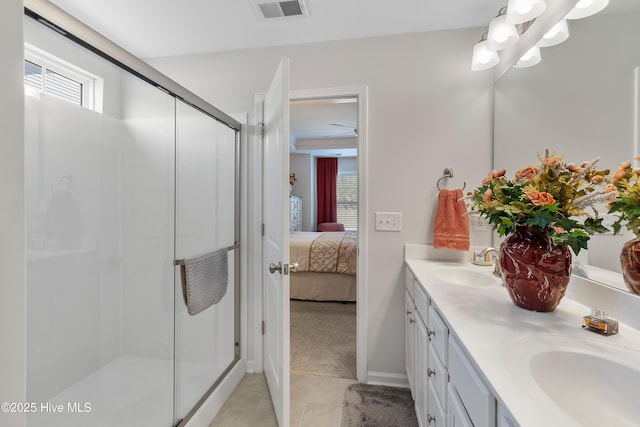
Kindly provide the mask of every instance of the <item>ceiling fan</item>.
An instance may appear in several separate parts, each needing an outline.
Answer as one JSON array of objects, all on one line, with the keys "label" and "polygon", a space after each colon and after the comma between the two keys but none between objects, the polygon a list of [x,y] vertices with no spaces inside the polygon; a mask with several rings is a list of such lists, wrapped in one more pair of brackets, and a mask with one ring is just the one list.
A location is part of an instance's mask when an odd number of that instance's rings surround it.
[{"label": "ceiling fan", "polygon": [[329,123],[329,125],[338,127],[342,127],[347,128],[352,130],[345,132],[336,134],[328,135],[327,137],[349,136],[353,135],[354,136],[358,136],[358,129],[348,125],[339,124],[335,123]]}]

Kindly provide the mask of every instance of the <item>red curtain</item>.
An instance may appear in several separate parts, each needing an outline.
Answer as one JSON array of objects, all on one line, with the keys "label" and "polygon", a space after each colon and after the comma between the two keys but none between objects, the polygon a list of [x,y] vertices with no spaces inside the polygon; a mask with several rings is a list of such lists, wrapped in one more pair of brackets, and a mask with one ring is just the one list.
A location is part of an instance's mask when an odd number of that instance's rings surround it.
[{"label": "red curtain", "polygon": [[337,222],[337,199],[336,195],[338,168],[338,158],[317,158],[317,209],[318,207],[317,218],[318,224],[326,222]]}]

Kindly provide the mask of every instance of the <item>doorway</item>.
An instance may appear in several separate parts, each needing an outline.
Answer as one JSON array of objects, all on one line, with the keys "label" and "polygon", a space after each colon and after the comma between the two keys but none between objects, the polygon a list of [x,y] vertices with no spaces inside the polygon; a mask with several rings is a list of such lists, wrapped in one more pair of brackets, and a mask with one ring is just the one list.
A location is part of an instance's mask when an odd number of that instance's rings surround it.
[{"label": "doorway", "polygon": [[[366,233],[365,163],[366,143],[366,88],[304,91],[292,91],[290,101],[290,172],[295,174],[291,194],[290,220],[295,230],[290,233],[290,262],[295,266],[299,252],[313,264],[315,242],[325,239],[339,242],[340,248],[351,248],[354,258],[354,271],[349,274],[300,271],[292,272],[290,276],[290,327],[291,423],[301,422],[311,416],[318,390],[333,389],[337,397],[330,407],[329,413],[341,420],[343,390],[355,382],[366,382],[366,304],[366,282],[364,260]],[[321,214],[318,210],[318,199],[323,197],[321,170],[323,161],[336,163],[335,182],[325,184],[335,191],[335,214],[323,228]],[[322,253],[332,259],[336,255],[323,249]],[[312,242],[307,245],[300,246],[301,241]],[[293,207],[301,207],[299,212],[294,212]]]},{"label": "doorway", "polygon": [[[291,374],[335,377],[356,380],[356,273],[358,218],[357,211],[357,177],[358,99],[355,97],[297,99],[290,102],[290,243],[291,263],[298,263],[298,271],[290,273],[290,287]],[[339,265],[349,265],[350,254],[352,270],[337,274]],[[322,208],[323,202],[330,199],[329,206]]]}]

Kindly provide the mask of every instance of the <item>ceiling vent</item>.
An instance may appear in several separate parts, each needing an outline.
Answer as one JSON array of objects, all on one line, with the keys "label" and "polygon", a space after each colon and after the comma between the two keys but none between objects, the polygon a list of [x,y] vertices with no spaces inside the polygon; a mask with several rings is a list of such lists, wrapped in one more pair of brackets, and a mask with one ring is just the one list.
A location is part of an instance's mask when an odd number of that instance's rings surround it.
[{"label": "ceiling vent", "polygon": [[252,2],[260,18],[264,20],[302,16],[308,16],[308,12],[303,0],[281,1],[275,1],[253,0]]}]

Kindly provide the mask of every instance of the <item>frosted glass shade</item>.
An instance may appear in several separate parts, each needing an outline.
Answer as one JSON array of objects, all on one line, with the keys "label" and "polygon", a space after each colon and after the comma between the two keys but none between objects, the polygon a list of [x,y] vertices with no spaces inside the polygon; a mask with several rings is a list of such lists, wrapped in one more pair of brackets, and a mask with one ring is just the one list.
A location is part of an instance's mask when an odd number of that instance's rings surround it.
[{"label": "frosted glass shade", "polygon": [[569,36],[569,31],[566,19],[563,19],[551,28],[542,38],[538,43],[537,46],[542,47],[548,47],[556,45],[566,40]]},{"label": "frosted glass shade", "polygon": [[605,8],[609,4],[609,0],[580,0],[570,12],[566,15],[566,19],[579,19],[587,17],[599,12]]},{"label": "frosted glass shade", "polygon": [[506,21],[506,15],[499,15],[490,22],[487,40],[487,48],[494,51],[501,50],[513,45],[518,41],[519,37],[516,27],[512,24],[508,24]]},{"label": "frosted glass shade", "polygon": [[487,49],[487,41],[481,41],[475,45],[473,51],[472,64],[471,69],[474,71],[479,71],[489,69],[498,64],[500,60],[497,52]]},{"label": "frosted glass shade", "polygon": [[509,0],[507,8],[506,19],[507,23],[515,25],[529,21],[541,15],[546,8],[546,4],[545,0]]},{"label": "frosted glass shade", "polygon": [[540,49],[537,45],[530,49],[518,60],[514,66],[516,68],[524,68],[532,66],[538,64],[541,60],[541,54]]}]

